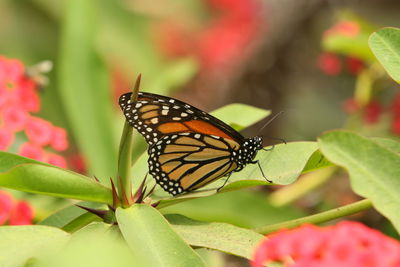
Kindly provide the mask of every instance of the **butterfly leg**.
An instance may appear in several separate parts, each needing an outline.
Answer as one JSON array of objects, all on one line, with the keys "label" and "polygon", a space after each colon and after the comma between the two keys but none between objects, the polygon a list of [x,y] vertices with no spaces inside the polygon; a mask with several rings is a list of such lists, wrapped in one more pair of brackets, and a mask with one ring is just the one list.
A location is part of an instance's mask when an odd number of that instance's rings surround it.
[{"label": "butterfly leg", "polygon": [[257,164],[258,165],[263,177],[267,182],[272,183],[274,183],[266,177],[260,164],[259,160],[257,160],[250,163],[255,164]]},{"label": "butterfly leg", "polygon": [[226,184],[230,177],[232,173],[232,172],[228,174],[226,179],[223,185],[216,190],[218,193],[220,189],[221,190]]},{"label": "butterfly leg", "polygon": [[262,148],[262,150],[267,151],[271,151],[275,148],[275,144],[274,144],[269,148]]}]

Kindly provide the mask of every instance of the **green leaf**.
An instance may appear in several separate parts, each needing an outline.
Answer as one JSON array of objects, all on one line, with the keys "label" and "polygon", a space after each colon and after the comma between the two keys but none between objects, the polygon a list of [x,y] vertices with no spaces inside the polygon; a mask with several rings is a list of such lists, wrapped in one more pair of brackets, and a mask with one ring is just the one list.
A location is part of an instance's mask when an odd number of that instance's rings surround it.
[{"label": "green leaf", "polygon": [[135,259],[142,263],[142,266],[205,266],[201,259],[181,238],[171,227],[164,217],[155,209],[150,206],[142,204],[137,204],[125,209],[118,208],[116,212],[116,216],[121,232],[132,251]]},{"label": "green leaf", "polygon": [[[262,169],[266,177],[271,180],[275,184],[285,185],[294,182],[302,172],[312,154],[318,149],[316,142],[292,142],[290,143],[277,145],[270,151],[259,150],[259,151],[255,160],[259,160]],[[265,180],[258,165],[256,164],[248,164],[243,170],[232,175],[229,181],[232,182],[245,179],[246,180],[258,180],[263,182],[263,184],[268,184]],[[218,181],[222,186],[223,181]],[[217,182],[212,185],[216,186]]]},{"label": "green leaf", "polygon": [[326,159],[319,150],[317,150],[312,154],[302,172],[302,173],[306,173],[319,169],[332,166],[334,165]]},{"label": "green leaf", "polygon": [[398,232],[400,229],[400,195],[398,191],[400,187],[400,155],[387,147],[382,145],[375,141],[351,132],[341,131],[333,131],[322,135],[319,139],[319,143],[321,151],[330,161],[347,169],[350,175],[351,183],[353,190],[358,194],[371,200],[375,208],[389,219],[394,225]]},{"label": "green leaf", "polygon": [[[60,197],[91,201],[102,203],[112,203],[112,197],[111,190],[87,177],[67,170],[26,159],[26,161],[31,163],[23,163],[25,160],[24,158],[10,153],[0,152],[0,158],[6,159],[6,165],[8,169],[2,168],[4,170],[0,174],[0,186],[22,191]],[[17,164],[14,168],[11,167],[13,163]]]},{"label": "green leaf", "polygon": [[0,151],[0,163],[1,161],[0,168],[0,172],[5,172],[14,167],[18,165],[24,164],[27,163],[32,163],[41,165],[46,166],[52,166],[52,165],[31,159],[27,158],[11,153]]},{"label": "green leaf", "polygon": [[195,220],[211,222],[223,222],[246,228],[255,228],[270,224],[273,224],[300,217],[304,214],[292,207],[276,207],[271,205],[268,200],[266,195],[261,193],[245,191],[236,191],[234,192],[222,193],[211,196],[194,199],[189,199],[180,203],[175,202],[174,204],[160,209],[163,214],[180,214]]},{"label": "green leaf", "polygon": [[264,236],[253,231],[228,224],[224,223],[212,223],[196,221],[183,216],[174,214],[176,215],[166,215],[167,220],[172,224],[172,226],[184,240],[192,246],[209,248],[249,259],[253,256],[254,247],[264,238]]},{"label": "green leaf", "polygon": [[370,36],[369,41],[369,45],[374,54],[379,61],[383,66],[390,76],[398,83],[400,83],[400,29],[396,28],[384,28],[375,32]]},{"label": "green leaf", "polygon": [[227,105],[216,110],[210,113],[214,116],[223,121],[234,128],[238,131],[250,126],[255,123],[270,115],[270,111],[247,105],[235,103],[233,104]]},{"label": "green leaf", "polygon": [[122,238],[117,226],[103,223],[93,223],[83,228],[72,235],[70,240],[63,249],[62,251],[44,259],[34,266],[37,267],[51,267],[55,266],[60,267],[84,267],[91,266],[102,267],[117,266],[119,267],[144,266],[134,258],[131,251]]},{"label": "green leaf", "polygon": [[373,138],[374,141],[390,150],[391,150],[396,153],[400,153],[400,142],[392,139],[385,138],[381,138],[377,137],[378,138]]},{"label": "green leaf", "polygon": [[2,226],[0,229],[0,260],[1,266],[13,267],[14,266],[22,266],[28,259],[33,257],[38,258],[48,255],[60,249],[69,239],[69,234],[59,229],[45,226]]},{"label": "green leaf", "polygon": [[[61,228],[65,226],[80,216],[88,212],[85,211],[85,210],[75,205],[71,205],[57,211],[38,223],[40,225],[44,225],[51,226],[59,228]],[[106,205],[97,203],[91,202],[78,202],[79,205],[95,209],[106,209]]]},{"label": "green leaf", "polygon": [[61,35],[61,45],[59,63],[59,88],[65,110],[77,144],[87,160],[91,172],[108,185],[110,176],[115,176],[117,157],[117,147],[111,126],[113,121],[112,106],[107,71],[96,52],[94,44],[98,22],[96,18],[96,2],[92,0],[83,1],[77,0],[66,1],[66,12]]}]

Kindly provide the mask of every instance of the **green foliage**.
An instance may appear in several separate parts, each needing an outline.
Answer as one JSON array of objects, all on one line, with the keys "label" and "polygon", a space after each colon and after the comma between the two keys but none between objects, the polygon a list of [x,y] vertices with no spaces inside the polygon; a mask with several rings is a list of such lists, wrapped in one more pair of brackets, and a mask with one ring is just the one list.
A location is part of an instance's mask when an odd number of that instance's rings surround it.
[{"label": "green foliage", "polygon": [[261,120],[270,115],[270,111],[243,104],[234,103],[236,104],[230,104],[211,112],[212,115],[223,121],[238,131],[242,130]]},{"label": "green foliage", "polygon": [[115,176],[117,157],[117,147],[110,123],[113,119],[111,98],[108,83],[107,71],[95,48],[96,26],[98,22],[98,11],[94,1],[85,1],[73,0],[66,3],[67,7],[63,25],[58,72],[59,82],[58,86],[74,137],[78,145],[88,162],[89,167],[92,173],[105,183],[109,183],[109,177]]},{"label": "green foliage", "polygon": [[126,209],[117,208],[116,216],[121,232],[132,251],[135,261],[141,262],[143,266],[205,266],[200,257],[193,251],[171,227],[163,216],[155,209],[147,205],[138,204]]},{"label": "green foliage", "polygon": [[180,215],[166,215],[167,220],[171,223],[175,231],[188,243],[193,246],[199,247],[203,247],[217,250],[249,259],[251,259],[255,246],[264,238],[264,236],[253,231],[224,223],[211,223],[207,222],[195,221]]},{"label": "green foliage", "polygon": [[353,190],[358,194],[371,200],[375,208],[388,218],[399,232],[400,229],[400,216],[399,212],[400,202],[400,196],[397,191],[400,187],[400,155],[387,146],[380,145],[381,143],[353,133],[344,131],[334,131],[322,135],[319,139],[321,150],[327,158],[336,164],[342,166],[348,170],[350,177]]},{"label": "green foliage", "polygon": [[[112,203],[111,190],[90,178],[73,172],[38,162],[5,152],[0,152],[0,158],[5,159],[6,165],[10,169],[5,169],[0,172],[0,186],[27,192],[36,193],[53,196],[68,198],[84,200],[103,203]],[[14,165],[16,167],[10,167]]]},{"label": "green foliage", "polygon": [[160,208],[163,214],[180,214],[193,219],[201,221],[214,222],[223,222],[246,228],[254,228],[269,224],[273,224],[300,217],[303,213],[292,207],[276,207],[272,206],[264,195],[256,192],[240,191],[235,191],[221,194],[184,201],[164,208]]},{"label": "green foliage", "polygon": [[32,266],[37,267],[48,267],[55,266],[66,267],[73,266],[78,267],[93,266],[100,267],[119,266],[123,267],[134,266],[143,266],[138,260],[133,257],[130,250],[122,238],[117,226],[101,223],[95,223],[83,228],[75,233],[71,235],[70,241],[60,251],[38,261]]},{"label": "green foliage", "polygon": [[[81,208],[74,205],[71,205],[55,212],[43,220],[37,224],[51,226],[62,228],[78,217],[86,213],[86,211]],[[79,205],[96,209],[105,208],[105,206],[101,204],[92,202],[80,202]]]},{"label": "green foliage", "polygon": [[62,248],[69,239],[69,234],[68,234],[61,230],[56,228],[44,226],[2,226],[0,229],[0,262],[2,266],[13,267],[21,266],[29,259],[33,257],[38,258],[44,257],[53,253]]},{"label": "green foliage", "polygon": [[400,83],[400,29],[396,28],[384,28],[375,32],[370,36],[369,41],[369,45],[374,54],[379,61],[383,66],[389,75],[398,83]]}]

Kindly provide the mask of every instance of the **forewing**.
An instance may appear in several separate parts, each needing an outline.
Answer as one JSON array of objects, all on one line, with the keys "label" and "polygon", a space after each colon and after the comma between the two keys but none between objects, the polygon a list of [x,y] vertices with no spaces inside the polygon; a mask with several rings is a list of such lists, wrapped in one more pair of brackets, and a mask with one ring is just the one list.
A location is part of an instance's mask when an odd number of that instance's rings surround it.
[{"label": "forewing", "polygon": [[120,97],[119,104],[129,124],[138,130],[145,138],[151,146],[164,136],[180,133],[198,133],[208,135],[213,135],[233,140],[241,144],[244,140],[243,136],[228,125],[216,118],[184,102],[171,98],[154,94],[140,92],[137,101],[132,103],[130,100],[131,93],[124,94]]}]

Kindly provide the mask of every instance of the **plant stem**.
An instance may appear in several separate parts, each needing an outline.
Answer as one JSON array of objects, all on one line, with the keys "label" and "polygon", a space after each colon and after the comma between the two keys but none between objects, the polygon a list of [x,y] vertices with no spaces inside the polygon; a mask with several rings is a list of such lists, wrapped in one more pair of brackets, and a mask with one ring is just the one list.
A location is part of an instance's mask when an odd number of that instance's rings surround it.
[{"label": "plant stem", "polygon": [[75,219],[66,225],[62,227],[62,231],[63,230],[67,232],[72,233],[95,221],[101,221],[100,217],[99,217],[94,214],[87,212],[86,212]]},{"label": "plant stem", "polygon": [[[117,186],[118,193],[120,201],[123,207],[129,206],[129,203],[125,203],[131,198],[131,192],[132,188],[131,181],[132,153],[133,144],[132,139],[133,128],[125,121],[121,138],[119,152],[117,178],[114,182]],[[140,86],[141,74],[137,78],[132,94],[131,99],[132,103],[136,101],[138,93]]]},{"label": "plant stem", "polygon": [[333,209],[323,212],[309,216],[304,217],[297,219],[275,224],[265,226],[254,229],[257,233],[266,234],[271,233],[283,228],[288,228],[286,229],[294,228],[306,223],[310,223],[314,224],[326,222],[335,219],[356,213],[362,211],[366,210],[372,207],[372,202],[368,199],[364,199],[351,204],[346,205],[338,208]]}]

